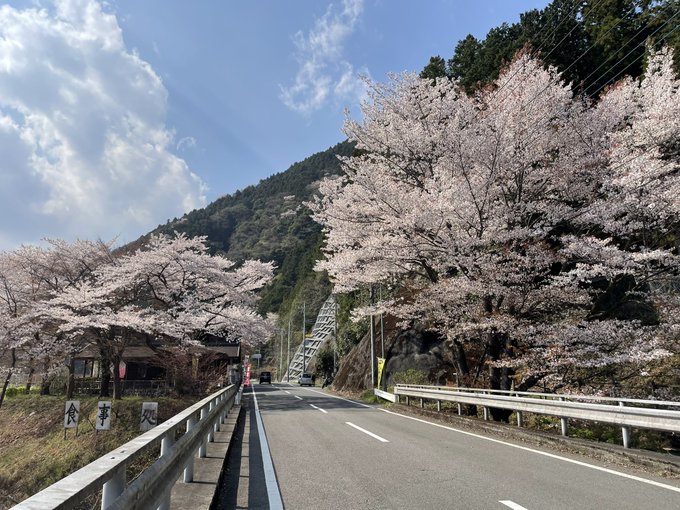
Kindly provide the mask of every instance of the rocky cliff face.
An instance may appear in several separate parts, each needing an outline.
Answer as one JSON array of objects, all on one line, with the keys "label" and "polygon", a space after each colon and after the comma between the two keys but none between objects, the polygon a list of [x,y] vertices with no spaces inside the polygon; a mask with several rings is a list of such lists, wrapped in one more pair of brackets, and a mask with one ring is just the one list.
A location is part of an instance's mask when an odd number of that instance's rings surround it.
[{"label": "rocky cliff face", "polygon": [[[455,382],[455,370],[450,350],[442,338],[415,325],[408,329],[397,329],[395,319],[388,317],[384,320],[385,328],[385,339],[386,363],[384,368],[382,386],[386,388],[394,384],[394,375],[409,369],[414,369],[424,374],[429,384],[447,385]],[[370,388],[370,334],[366,334],[344,359],[334,381],[334,388],[343,391],[359,392]],[[380,354],[379,320],[376,320],[376,354]]]}]

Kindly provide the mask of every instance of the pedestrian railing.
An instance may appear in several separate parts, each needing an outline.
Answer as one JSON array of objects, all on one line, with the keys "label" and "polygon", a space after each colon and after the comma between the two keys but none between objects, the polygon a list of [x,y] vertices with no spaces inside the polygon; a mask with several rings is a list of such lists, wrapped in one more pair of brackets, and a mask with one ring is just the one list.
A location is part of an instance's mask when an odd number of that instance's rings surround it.
[{"label": "pedestrian railing", "polygon": [[568,418],[619,425],[622,427],[624,448],[629,446],[631,427],[661,430],[668,432],[680,432],[680,402],[577,395],[540,393],[434,386],[410,385],[398,385],[394,389],[395,398],[405,397],[408,402],[411,397],[420,398],[421,407],[426,399],[437,402],[437,408],[441,411],[441,401],[448,401],[458,403],[458,413],[462,414],[461,405],[474,405],[483,407],[484,419],[488,419],[490,407],[516,411],[517,426],[523,426],[523,412],[560,417],[562,435],[568,435]]},{"label": "pedestrian railing", "polygon": [[[207,443],[213,441],[214,433],[220,429],[233,405],[239,402],[241,393],[236,385],[231,385],[202,400],[161,424],[114,450],[13,507],[17,510],[39,510],[74,509],[89,496],[96,495],[101,491],[101,510],[146,510],[150,509],[169,510],[172,486],[183,475],[183,482],[191,482],[193,478],[194,457],[206,457]],[[126,483],[126,467],[137,458],[157,448],[160,443],[160,457],[129,484]],[[184,434],[177,440],[177,433],[183,430]]]}]

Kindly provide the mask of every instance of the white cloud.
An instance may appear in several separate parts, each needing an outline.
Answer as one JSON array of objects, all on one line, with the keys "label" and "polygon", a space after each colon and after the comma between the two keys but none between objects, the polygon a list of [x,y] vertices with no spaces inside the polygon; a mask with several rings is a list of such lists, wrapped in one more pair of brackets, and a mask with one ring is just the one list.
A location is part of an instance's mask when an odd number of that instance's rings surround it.
[{"label": "white cloud", "polygon": [[306,36],[301,31],[295,34],[296,57],[300,65],[293,84],[287,87],[281,86],[281,99],[288,108],[303,114],[309,114],[323,107],[331,96],[339,100],[354,99],[363,95],[363,85],[357,78],[351,64],[342,58],[345,41],[352,33],[363,11],[363,0],[343,0],[342,10],[337,12],[333,4],[330,5],[324,15],[316,21],[313,27]]},{"label": "white cloud", "polygon": [[[172,133],[165,125],[168,94],[161,80],[148,63],[126,48],[117,19],[95,0],[64,0],[49,8],[16,9],[6,5],[0,7],[0,152],[3,156],[0,162],[0,249],[12,247],[22,241],[44,237],[112,237],[120,234],[123,240],[130,240],[159,223],[205,203],[205,186],[184,161],[171,152],[174,142]],[[188,138],[176,146],[191,144]]]},{"label": "white cloud", "polygon": [[197,140],[193,137],[190,136],[182,138],[177,142],[176,149],[181,152],[185,151],[187,149],[195,148],[197,145]]}]

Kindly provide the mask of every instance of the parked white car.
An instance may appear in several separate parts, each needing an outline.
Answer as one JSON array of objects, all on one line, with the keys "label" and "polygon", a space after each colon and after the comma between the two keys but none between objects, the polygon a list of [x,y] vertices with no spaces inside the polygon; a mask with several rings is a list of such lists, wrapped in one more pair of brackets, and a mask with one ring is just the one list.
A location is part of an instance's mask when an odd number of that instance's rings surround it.
[{"label": "parked white car", "polygon": [[300,386],[308,385],[309,386],[313,386],[314,384],[312,376],[312,374],[306,373],[302,373],[298,381]]}]

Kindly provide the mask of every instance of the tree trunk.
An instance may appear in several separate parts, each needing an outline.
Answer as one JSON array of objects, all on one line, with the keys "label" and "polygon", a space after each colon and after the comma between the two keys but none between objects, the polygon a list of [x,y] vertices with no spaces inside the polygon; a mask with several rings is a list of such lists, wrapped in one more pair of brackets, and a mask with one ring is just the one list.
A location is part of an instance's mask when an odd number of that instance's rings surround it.
[{"label": "tree trunk", "polygon": [[67,365],[68,371],[68,377],[66,391],[66,398],[70,401],[73,397],[75,389],[75,359],[71,356]]},{"label": "tree trunk", "polygon": [[40,394],[41,396],[50,395],[51,385],[51,379],[47,376],[43,376],[41,380]]},{"label": "tree trunk", "polygon": [[469,368],[467,360],[467,357],[464,346],[459,340],[453,340],[453,351],[457,372],[457,380],[464,380],[469,374]]},{"label": "tree trunk", "polygon": [[31,365],[30,365],[28,377],[25,388],[24,393],[28,395],[29,394],[32,386],[33,377],[35,372],[35,369],[33,365],[33,361],[31,359]]},{"label": "tree trunk", "polygon": [[[499,390],[510,390],[512,381],[511,377],[513,370],[507,367],[497,367],[492,364],[489,369],[490,389]],[[509,344],[509,340],[503,335],[491,333],[489,336],[489,355],[492,362],[500,360],[505,355],[510,355]],[[508,422],[512,411],[508,409],[490,408],[491,415],[494,421],[499,421]]]},{"label": "tree trunk", "polygon": [[12,348],[10,351],[11,355],[11,364],[9,368],[3,384],[2,390],[0,390],[0,407],[2,406],[6,393],[6,391],[10,382],[14,369],[16,365],[16,349]]},{"label": "tree trunk", "polygon": [[100,369],[100,397],[110,397],[109,386],[111,378],[111,360],[109,354],[107,350],[102,348],[100,351],[101,356]]}]

